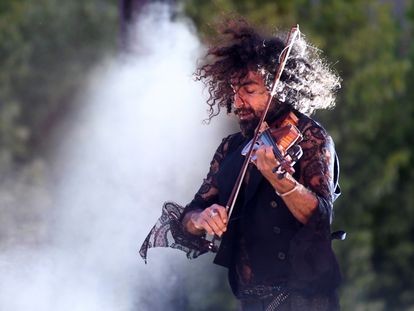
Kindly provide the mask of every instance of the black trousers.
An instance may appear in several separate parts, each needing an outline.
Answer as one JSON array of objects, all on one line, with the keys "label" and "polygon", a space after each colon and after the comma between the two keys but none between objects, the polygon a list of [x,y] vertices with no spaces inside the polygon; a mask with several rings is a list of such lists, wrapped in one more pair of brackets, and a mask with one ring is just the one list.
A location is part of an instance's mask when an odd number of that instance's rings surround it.
[{"label": "black trousers", "polygon": [[[328,295],[308,296],[304,296],[297,293],[291,293],[287,299],[279,306],[274,311],[338,311],[340,310],[338,298],[336,292],[333,292]],[[271,304],[274,298],[270,297],[265,299],[246,299],[240,300],[241,304],[241,311],[266,311],[267,307]]]},{"label": "black trousers", "polygon": [[268,298],[266,299],[254,299],[248,300],[248,299],[239,301],[241,302],[241,310],[244,311],[265,311],[267,306],[270,304],[273,298]]}]

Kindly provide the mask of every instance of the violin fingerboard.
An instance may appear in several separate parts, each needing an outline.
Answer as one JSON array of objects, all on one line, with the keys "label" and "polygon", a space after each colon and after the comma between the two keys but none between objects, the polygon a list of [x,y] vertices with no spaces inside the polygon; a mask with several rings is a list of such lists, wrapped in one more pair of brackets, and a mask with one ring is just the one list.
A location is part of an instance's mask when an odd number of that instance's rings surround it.
[{"label": "violin fingerboard", "polygon": [[285,126],[289,126],[290,130],[288,134],[281,138],[281,139],[278,143],[283,150],[286,151],[295,144],[301,141],[303,137],[297,126],[299,120],[297,116],[292,112],[289,113],[289,114],[284,120],[281,125],[281,127]]}]

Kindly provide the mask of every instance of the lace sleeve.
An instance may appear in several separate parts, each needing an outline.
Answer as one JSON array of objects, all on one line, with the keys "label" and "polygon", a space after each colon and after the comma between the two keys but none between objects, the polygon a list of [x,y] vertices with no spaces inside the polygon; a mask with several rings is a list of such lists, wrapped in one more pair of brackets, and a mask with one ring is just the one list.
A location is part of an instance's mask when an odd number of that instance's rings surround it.
[{"label": "lace sleeve", "polygon": [[311,221],[316,222],[323,222],[328,226],[332,220],[332,205],[335,195],[336,177],[334,172],[336,157],[333,141],[324,129],[317,123],[309,119],[309,120],[303,127],[302,133],[304,138],[301,144],[304,153],[300,163],[300,182],[306,187],[315,193],[319,202],[317,210],[311,217]]},{"label": "lace sleeve", "polygon": [[229,144],[231,137],[231,135],[223,139],[221,143],[217,149],[210,164],[210,168],[208,173],[201,186],[195,195],[193,199],[186,207],[182,216],[183,217],[187,212],[195,210],[202,210],[213,204],[217,202],[218,196],[218,190],[217,186],[216,175],[219,169],[221,162],[225,156],[228,150]]},{"label": "lace sleeve", "polygon": [[330,225],[332,220],[333,201],[339,193],[337,182],[339,171],[337,159],[332,139],[321,126],[309,118],[303,123],[301,128],[304,138],[301,144],[304,153],[300,161],[300,182],[309,189],[315,193],[318,200],[317,208],[308,221],[298,232],[290,242],[289,259],[292,267],[292,271],[289,280],[289,286],[297,290],[310,293],[314,290],[321,291],[334,289],[339,285],[341,278],[339,267],[331,247]]},{"label": "lace sleeve", "polygon": [[203,209],[214,203],[218,196],[218,192],[216,180],[216,176],[221,162],[227,151],[231,135],[225,138],[217,149],[211,162],[209,171],[200,188],[193,199],[185,208],[180,205],[173,202],[166,202],[163,206],[161,215],[145,239],[139,251],[140,256],[146,261],[148,249],[155,247],[169,247],[178,249],[184,251],[190,259],[195,258],[208,251],[209,242],[202,236],[198,236],[192,235],[186,231],[181,221],[185,214],[192,210]]}]

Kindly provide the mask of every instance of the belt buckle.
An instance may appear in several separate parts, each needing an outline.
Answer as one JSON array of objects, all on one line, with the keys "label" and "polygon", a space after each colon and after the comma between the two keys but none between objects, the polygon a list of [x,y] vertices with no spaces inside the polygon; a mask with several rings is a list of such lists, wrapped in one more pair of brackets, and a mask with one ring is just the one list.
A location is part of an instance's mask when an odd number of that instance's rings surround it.
[{"label": "belt buckle", "polygon": [[267,288],[263,285],[257,285],[256,288],[256,292],[258,296],[264,296],[266,294],[267,290],[266,290]]}]

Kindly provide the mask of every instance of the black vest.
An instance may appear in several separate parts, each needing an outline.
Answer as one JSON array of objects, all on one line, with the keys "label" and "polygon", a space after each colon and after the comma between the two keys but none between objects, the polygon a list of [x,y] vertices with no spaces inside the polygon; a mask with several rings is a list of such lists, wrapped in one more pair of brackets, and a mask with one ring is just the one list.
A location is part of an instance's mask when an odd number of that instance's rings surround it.
[{"label": "black vest", "polygon": [[[289,244],[292,238],[302,226],[290,212],[281,198],[277,196],[273,188],[252,163],[250,164],[248,182],[244,184],[240,191],[235,208],[229,222],[228,229],[224,235],[218,252],[214,261],[215,263],[229,268],[231,275],[238,255],[238,243],[242,238],[257,282],[271,283],[275,280],[284,281],[290,273],[290,264],[288,260]],[[225,206],[232,190],[244,160],[241,151],[249,140],[238,133],[231,138],[228,151],[221,163],[216,177],[219,191],[219,204]]]}]

